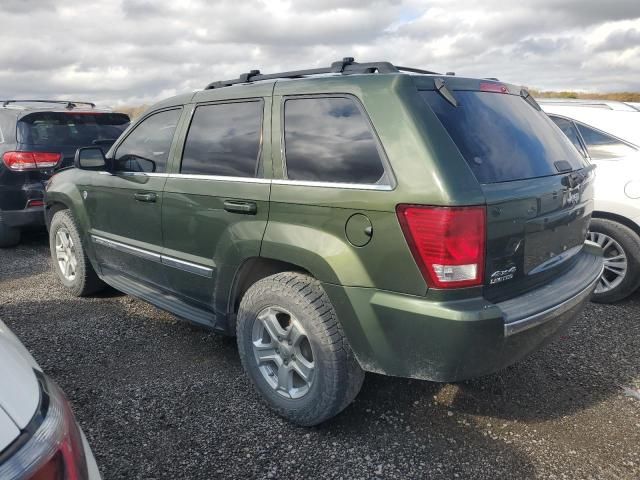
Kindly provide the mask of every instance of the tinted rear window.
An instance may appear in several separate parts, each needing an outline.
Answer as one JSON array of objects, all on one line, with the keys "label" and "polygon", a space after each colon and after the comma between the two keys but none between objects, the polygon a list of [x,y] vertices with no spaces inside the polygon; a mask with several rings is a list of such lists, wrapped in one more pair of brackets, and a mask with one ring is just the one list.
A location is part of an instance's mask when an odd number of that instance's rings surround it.
[{"label": "tinted rear window", "polygon": [[377,147],[376,142],[367,120],[352,98],[319,97],[315,98],[287,99],[285,103],[285,142],[287,177],[293,180],[363,184],[372,184],[383,181],[385,172]]},{"label": "tinted rear window", "polygon": [[575,170],[584,167],[583,160],[570,142],[544,113],[536,110],[519,96],[486,92],[468,91],[455,91],[454,94],[459,104],[456,108],[435,91],[421,91],[422,96],[435,113],[455,143],[480,183],[494,183],[546,176],[559,174],[554,162],[567,161]]},{"label": "tinted rear window", "polygon": [[18,142],[35,145],[76,146],[89,146],[95,144],[102,145],[115,141],[129,124],[129,118],[126,114],[112,113],[37,112],[26,115],[17,123]]}]

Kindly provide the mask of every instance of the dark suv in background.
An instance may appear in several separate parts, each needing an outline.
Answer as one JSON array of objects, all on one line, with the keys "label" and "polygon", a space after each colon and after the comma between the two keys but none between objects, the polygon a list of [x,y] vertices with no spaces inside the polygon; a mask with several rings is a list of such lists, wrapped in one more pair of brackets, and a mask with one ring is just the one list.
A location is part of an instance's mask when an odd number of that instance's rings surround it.
[{"label": "dark suv in background", "polygon": [[105,154],[93,147],[78,150],[75,168],[55,174],[47,185],[46,210],[53,264],[60,281],[75,295],[89,295],[107,284],[209,328],[236,336],[242,364],[259,393],[274,410],[298,424],[315,425],[343,410],[359,391],[365,371],[436,381],[455,381],[493,372],[520,359],[560,333],[586,304],[604,267],[596,246],[584,243],[593,206],[593,170],[525,90],[513,85],[397,67],[387,62],[359,63],[346,59],[327,68],[262,75],[254,71],[235,80],[215,82],[202,91],[174,97],[154,105]]},{"label": "dark suv in background", "polygon": [[21,228],[44,226],[43,203],[44,183],[54,171],[73,165],[74,151],[83,146],[99,146],[107,150],[130,123],[128,115],[95,108],[93,103],[69,101],[29,100],[0,100],[0,247],[12,246],[20,242]]}]

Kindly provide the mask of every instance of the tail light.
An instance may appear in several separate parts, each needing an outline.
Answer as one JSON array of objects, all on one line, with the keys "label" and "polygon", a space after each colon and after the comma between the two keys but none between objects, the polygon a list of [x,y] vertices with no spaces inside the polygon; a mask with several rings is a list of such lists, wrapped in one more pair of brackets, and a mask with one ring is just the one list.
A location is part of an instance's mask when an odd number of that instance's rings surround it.
[{"label": "tail light", "polygon": [[427,284],[435,288],[455,288],[482,285],[484,271],[486,236],[486,207],[436,207],[413,205],[398,205],[397,210],[398,218],[407,242]]},{"label": "tail light", "polygon": [[4,479],[29,480],[87,480],[88,472],[81,435],[69,405],[60,389],[55,384],[41,376],[41,383],[47,391],[42,392],[43,403],[49,402],[42,422],[24,444],[0,466],[0,478]]},{"label": "tail light", "polygon": [[10,151],[4,153],[2,158],[5,165],[10,169],[16,171],[21,171],[52,168],[57,166],[61,159],[61,153],[45,152],[32,152]]}]

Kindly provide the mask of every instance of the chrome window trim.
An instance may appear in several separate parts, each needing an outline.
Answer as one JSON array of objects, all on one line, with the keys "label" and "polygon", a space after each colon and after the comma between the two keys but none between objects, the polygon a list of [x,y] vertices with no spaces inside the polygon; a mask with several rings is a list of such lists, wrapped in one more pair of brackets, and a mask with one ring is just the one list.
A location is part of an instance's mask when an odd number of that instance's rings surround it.
[{"label": "chrome window trim", "polygon": [[387,184],[360,184],[348,183],[309,181],[281,179],[274,179],[243,177],[221,176],[206,175],[166,173],[126,172],[113,173],[104,171],[97,172],[103,175],[126,176],[135,176],[162,177],[166,178],[192,180],[225,181],[237,183],[269,184],[329,188],[361,190],[376,191],[390,191],[394,190],[394,186]]},{"label": "chrome window trim", "polygon": [[222,175],[207,175],[189,174],[173,173],[168,175],[168,178],[199,180],[222,181],[236,182],[243,183],[256,183],[267,184],[271,183],[271,179],[250,177],[220,176]]},{"label": "chrome window trim", "polygon": [[178,259],[174,257],[163,255],[116,241],[112,240],[96,235],[91,235],[92,241],[95,243],[148,260],[163,264],[164,265],[207,278],[212,278],[214,269],[210,267]]},{"label": "chrome window trim", "polygon": [[99,171],[98,173],[102,175],[121,176],[134,176],[153,177],[157,177],[166,178],[170,175],[166,173],[140,172],[130,172],[118,171],[114,172],[108,171]]},{"label": "chrome window trim", "polygon": [[275,179],[271,181],[273,184],[282,185],[302,186],[311,187],[330,188],[363,190],[384,191],[391,191],[395,188],[388,184],[364,184],[329,182],[322,182],[280,179]]}]

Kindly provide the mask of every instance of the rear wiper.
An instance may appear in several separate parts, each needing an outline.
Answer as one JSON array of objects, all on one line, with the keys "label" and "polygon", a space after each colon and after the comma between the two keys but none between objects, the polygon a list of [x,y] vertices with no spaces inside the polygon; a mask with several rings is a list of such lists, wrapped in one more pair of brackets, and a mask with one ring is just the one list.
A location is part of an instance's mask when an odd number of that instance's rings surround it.
[{"label": "rear wiper", "polygon": [[539,111],[542,111],[542,109],[538,103],[536,101],[530,94],[527,89],[522,88],[520,91],[520,96],[530,105],[534,108]]},{"label": "rear wiper", "polygon": [[443,80],[439,78],[435,78],[434,83],[435,87],[439,94],[443,96],[453,107],[458,107],[458,102],[452,92],[448,88]]}]

